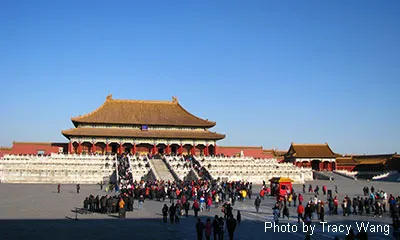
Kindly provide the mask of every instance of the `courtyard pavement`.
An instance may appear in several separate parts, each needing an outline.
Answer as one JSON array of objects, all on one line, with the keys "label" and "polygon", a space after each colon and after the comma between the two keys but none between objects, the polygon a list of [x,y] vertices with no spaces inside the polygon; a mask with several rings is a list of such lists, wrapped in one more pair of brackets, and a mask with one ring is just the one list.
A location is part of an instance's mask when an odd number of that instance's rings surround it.
[{"label": "courtyard pavement", "polygon": [[[25,184],[0,184],[0,239],[113,239],[121,238],[144,239],[196,239],[195,226],[196,220],[191,209],[188,218],[182,217],[180,223],[175,225],[162,223],[161,208],[165,202],[169,206],[169,199],[164,202],[150,201],[145,201],[143,210],[137,210],[137,200],[135,203],[133,212],[127,212],[126,219],[118,219],[117,214],[108,215],[98,214],[76,214],[74,209],[82,207],[84,198],[90,194],[102,196],[108,194],[97,185],[81,185],[81,192],[77,195],[75,185],[61,185],[61,194],[57,194],[57,185]],[[234,209],[234,216],[239,209],[242,214],[242,222],[237,228],[234,239],[304,239],[302,224],[298,225],[296,232],[277,232],[278,228],[265,230],[265,222],[272,222],[272,208],[275,199],[264,199],[259,213],[255,213],[254,198],[257,194],[261,186],[253,186],[253,197],[242,202],[236,202]],[[376,190],[382,189],[400,196],[400,188],[398,183],[356,181],[338,177],[333,181],[316,180],[305,184],[319,185],[321,190],[323,184],[332,190],[336,184],[339,191],[338,196],[341,201],[344,195],[354,196],[362,196],[362,187],[373,185]],[[352,224],[357,233],[355,222],[363,222],[381,226],[392,223],[387,214],[382,218],[377,218],[370,216],[332,216],[326,215],[326,220],[330,225],[347,224]],[[311,239],[332,239],[336,236],[343,240],[347,231],[343,233],[328,232],[326,227],[324,232],[321,225],[313,222],[316,226]],[[291,206],[290,211],[291,219],[280,221],[280,231],[284,230],[281,225],[297,225],[296,209]],[[385,235],[383,228],[378,232],[369,234],[369,239],[392,239],[392,228],[390,225],[390,235]],[[201,212],[200,216],[203,221],[208,217],[213,218],[215,214],[222,215],[221,208],[214,208],[209,212]],[[301,185],[295,185],[296,192],[301,192]],[[314,195],[306,193],[305,201]],[[327,196],[319,196],[324,200]],[[224,239],[228,239],[227,231]]]}]

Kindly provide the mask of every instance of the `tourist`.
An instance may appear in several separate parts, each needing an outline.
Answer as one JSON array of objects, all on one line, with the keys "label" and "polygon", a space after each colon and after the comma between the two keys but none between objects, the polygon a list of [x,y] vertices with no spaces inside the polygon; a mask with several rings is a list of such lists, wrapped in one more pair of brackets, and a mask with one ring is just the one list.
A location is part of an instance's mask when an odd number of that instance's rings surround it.
[{"label": "tourist", "polygon": [[355,236],[354,231],[353,229],[350,229],[349,233],[346,235],[345,240],[355,240]]},{"label": "tourist", "polygon": [[79,195],[80,189],[80,184],[77,184],[76,186],[76,190]]},{"label": "tourist", "polygon": [[290,192],[287,199],[287,201],[289,206],[291,206],[291,203],[293,199],[293,196]]},{"label": "tourist", "polygon": [[257,213],[259,212],[259,209],[261,202],[260,198],[257,196],[257,198],[256,198],[254,203]]},{"label": "tourist", "polygon": [[259,194],[262,199],[264,200],[265,191],[263,187],[262,189],[261,189]]},{"label": "tourist", "polygon": [[219,239],[217,238],[219,234],[220,229],[219,231],[219,219],[218,215],[214,215],[216,216],[214,217],[212,225],[213,229],[213,233],[214,237],[213,239],[215,240]]},{"label": "tourist", "polygon": [[236,220],[237,218],[237,222],[240,226],[241,218],[241,214],[239,209],[237,212],[237,216]]},{"label": "tourist", "polygon": [[319,187],[317,184],[316,187],[314,191],[316,195],[319,195]]},{"label": "tourist", "polygon": [[338,209],[339,199],[338,201],[337,196],[335,196],[333,200],[333,208],[334,206],[333,210],[333,214],[338,215]]},{"label": "tourist", "polygon": [[355,236],[356,239],[361,240],[368,240],[368,235],[364,228],[361,228],[360,232]]},{"label": "tourist", "polygon": [[200,211],[204,211],[205,207],[205,198],[203,194],[200,198]]},{"label": "tourist", "polygon": [[293,195],[293,199],[294,207],[296,207],[297,203],[297,197],[298,197],[296,193],[294,191]]},{"label": "tourist", "polygon": [[299,197],[299,204],[302,204],[304,200],[304,198],[302,194],[299,194],[298,199]]},{"label": "tourist", "polygon": [[58,193],[60,193],[61,185],[59,183],[57,189]]},{"label": "tourist", "polygon": [[185,201],[184,208],[185,212],[185,216],[188,217],[188,213],[190,208],[190,203],[187,199],[187,201]]},{"label": "tourist", "polygon": [[212,202],[212,197],[210,194],[207,198],[207,203],[206,201],[207,206],[205,207],[207,207],[207,211],[210,211],[211,210]]},{"label": "tourist", "polygon": [[358,197],[358,209],[359,215],[363,215],[364,213],[364,202],[362,198],[360,197]]},{"label": "tourist", "polygon": [[125,203],[122,197],[121,197],[119,201],[119,209],[120,219],[121,217],[124,218],[125,208],[124,210],[125,204]]},{"label": "tourist", "polygon": [[207,218],[205,226],[205,232],[206,240],[210,240],[210,239],[212,232],[212,224],[210,218]]},{"label": "tourist", "polygon": [[181,207],[181,205],[177,203],[175,206],[175,223],[178,224],[180,223]]},{"label": "tourist", "polygon": [[223,217],[219,217],[219,230],[218,237],[219,235],[219,240],[223,240],[224,238],[224,228],[225,224],[224,219]]},{"label": "tourist", "polygon": [[275,224],[278,224],[279,222],[279,218],[280,212],[278,207],[276,205],[273,209],[273,217]]},{"label": "tourist", "polygon": [[175,221],[174,220],[176,212],[176,208],[174,204],[173,202],[169,208],[169,212],[168,210],[170,218],[170,222],[172,225]]},{"label": "tourist", "polygon": [[163,209],[162,207],[163,222],[166,223],[167,223],[168,212],[168,208],[167,204],[164,204]]},{"label": "tourist", "polygon": [[216,194],[215,197],[215,208],[218,208],[219,207],[219,203],[220,199],[219,194]]},{"label": "tourist", "polygon": [[144,198],[143,195],[140,195],[138,203],[138,210],[141,210],[143,207]]},{"label": "tourist", "polygon": [[203,238],[203,233],[205,226],[203,222],[202,222],[200,218],[197,218],[197,222],[195,226],[197,234],[197,238],[198,240],[202,240]]},{"label": "tourist", "polygon": [[194,215],[197,219],[198,216],[198,212],[200,211],[200,206],[197,200],[198,199],[195,199],[193,205],[192,204],[192,208],[194,211]]},{"label": "tourist", "polygon": [[324,222],[324,218],[325,214],[324,204],[322,202],[320,206],[319,219],[322,221],[320,222]]},{"label": "tourist", "polygon": [[302,204],[300,202],[297,208],[298,218],[298,223],[300,223],[300,219],[303,220],[304,208]]},{"label": "tourist", "polygon": [[237,224],[236,220],[234,219],[233,215],[230,215],[228,218],[227,222],[226,223],[229,236],[229,239],[232,240],[233,240],[234,232],[236,228]]},{"label": "tourist", "polygon": [[289,220],[289,209],[285,203],[284,205],[282,213],[283,211],[283,219],[286,215]]}]

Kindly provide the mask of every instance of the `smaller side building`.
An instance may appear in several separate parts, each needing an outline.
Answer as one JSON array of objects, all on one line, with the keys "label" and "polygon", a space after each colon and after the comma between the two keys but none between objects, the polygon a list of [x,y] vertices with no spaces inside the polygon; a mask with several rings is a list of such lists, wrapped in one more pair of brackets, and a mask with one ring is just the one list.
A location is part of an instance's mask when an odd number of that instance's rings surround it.
[{"label": "smaller side building", "polygon": [[355,171],[363,173],[373,172],[388,171],[400,171],[400,156],[396,153],[393,154],[386,154],[364,155],[346,155],[337,157],[336,161],[337,163],[337,169],[340,170]]},{"label": "smaller side building", "polygon": [[299,167],[310,167],[316,171],[329,171],[336,170],[336,158],[338,154],[334,153],[327,143],[323,144],[298,144],[292,143],[289,149],[285,155],[284,153],[284,162],[290,162]]}]

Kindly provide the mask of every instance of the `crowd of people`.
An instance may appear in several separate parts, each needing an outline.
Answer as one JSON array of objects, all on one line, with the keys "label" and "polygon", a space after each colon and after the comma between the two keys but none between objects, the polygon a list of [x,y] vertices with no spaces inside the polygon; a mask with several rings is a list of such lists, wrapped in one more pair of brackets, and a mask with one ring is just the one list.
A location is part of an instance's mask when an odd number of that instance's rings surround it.
[{"label": "crowd of people", "polygon": [[[193,209],[193,216],[198,219],[195,227],[198,239],[202,239],[204,235],[209,240],[213,235],[215,239],[223,239],[225,228],[228,232],[229,238],[233,239],[234,232],[241,219],[240,211],[236,211],[236,219],[233,214],[236,201],[243,201],[252,199],[253,187],[251,182],[236,181],[222,182],[206,180],[178,181],[146,180],[134,181],[130,172],[128,158],[123,155],[118,157],[118,185],[122,187],[116,190],[116,196],[106,195],[101,197],[90,195],[84,201],[84,208],[88,211],[106,214],[129,211],[133,211],[134,202],[138,201],[138,210],[142,210],[145,199],[165,202],[161,210],[164,223],[179,224],[182,217],[189,218],[189,212]],[[316,185],[314,189],[310,183],[308,193],[313,195],[306,201],[306,188],[304,184],[302,193],[296,193],[292,187],[282,196],[275,185],[268,186],[264,181],[261,189],[254,200],[254,205],[258,213],[263,199],[275,196],[277,202],[272,206],[275,222],[279,224],[279,219],[291,217],[289,211],[292,204],[297,211],[297,221],[309,224],[313,221],[325,221],[325,213],[332,215],[338,215],[339,203],[337,186],[333,190],[328,190],[326,186],[322,186],[322,195],[320,195],[320,188]],[[394,223],[399,221],[399,209],[400,197],[395,197],[382,190],[377,191],[372,187],[363,189],[364,195],[351,198],[345,195],[341,203],[343,216],[356,215],[363,215],[381,217],[385,214],[393,218]],[[212,210],[210,208],[220,208],[223,213],[221,217],[217,215],[213,219],[207,218],[204,223],[199,217],[200,212]]]}]

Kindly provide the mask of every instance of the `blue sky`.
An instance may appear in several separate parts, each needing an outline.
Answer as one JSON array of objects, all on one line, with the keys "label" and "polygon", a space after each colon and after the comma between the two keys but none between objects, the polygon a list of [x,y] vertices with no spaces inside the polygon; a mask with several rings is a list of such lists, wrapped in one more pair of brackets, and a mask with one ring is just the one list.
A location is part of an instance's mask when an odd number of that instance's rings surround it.
[{"label": "blue sky", "polygon": [[375,153],[400,152],[399,102],[400,72],[400,1],[393,1],[200,1],[6,1],[0,1],[0,57],[1,103],[0,146],[10,146],[12,141],[66,141],[60,130],[72,128],[71,117],[90,112],[102,104],[109,93],[115,98],[169,100],[175,95],[186,109],[194,114],[218,122],[214,130],[228,135],[219,145],[248,145],[269,148],[288,149],[291,142],[302,143],[329,143],[334,151],[342,153]]}]

